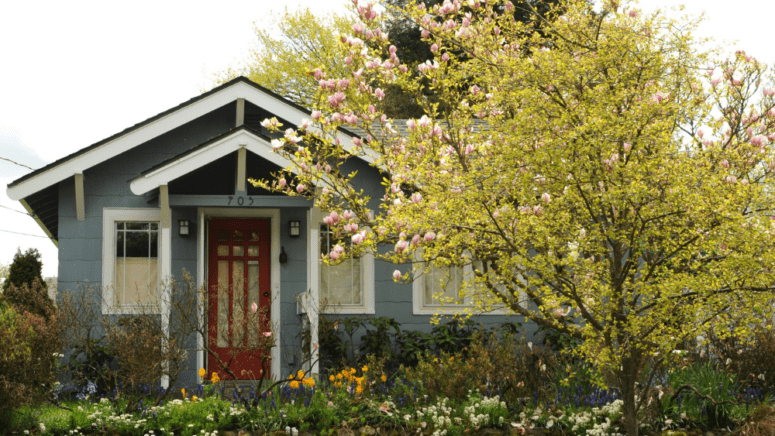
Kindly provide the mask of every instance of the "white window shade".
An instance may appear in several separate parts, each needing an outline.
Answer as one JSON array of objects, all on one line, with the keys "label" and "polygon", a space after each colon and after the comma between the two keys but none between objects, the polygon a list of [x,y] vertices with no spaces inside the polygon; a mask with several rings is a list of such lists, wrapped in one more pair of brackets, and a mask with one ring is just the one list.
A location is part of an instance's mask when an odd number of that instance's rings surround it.
[{"label": "white window shade", "polygon": [[[416,261],[423,263],[422,267],[416,269],[413,284],[413,314],[418,315],[429,315],[462,313],[485,306],[490,310],[480,311],[474,310],[474,313],[486,315],[507,315],[512,313],[505,305],[496,301],[494,296],[486,289],[464,289],[464,284],[473,282],[474,277],[472,265],[458,266],[436,266],[426,262],[422,258],[422,252],[418,251]],[[501,292],[505,292],[505,285],[497,286]],[[485,301],[493,301],[488,305]]]}]

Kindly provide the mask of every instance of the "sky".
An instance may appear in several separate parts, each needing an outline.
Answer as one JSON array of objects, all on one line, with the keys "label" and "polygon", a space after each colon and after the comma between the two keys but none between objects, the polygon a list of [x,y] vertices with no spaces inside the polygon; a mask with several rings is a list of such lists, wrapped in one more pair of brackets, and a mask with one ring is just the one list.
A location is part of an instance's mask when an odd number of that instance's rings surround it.
[{"label": "sky", "polygon": [[[155,1],[115,2],[76,1],[6,2],[0,7],[0,157],[33,168],[39,168],[185,101],[211,88],[214,83],[213,74],[246,59],[250,49],[254,47],[253,27],[271,27],[273,15],[286,8],[308,7],[316,13],[345,12],[345,0],[222,0],[218,2],[184,1]],[[706,16],[698,35],[712,37],[729,52],[742,48],[770,66],[775,65],[775,48],[771,44],[770,20],[775,16],[775,3],[761,0],[684,0],[684,14],[698,15],[705,12]],[[21,213],[23,207],[5,195],[5,185],[31,171],[0,158],[0,264],[10,264],[17,249],[37,248],[43,255],[43,276],[52,277],[58,274],[57,249],[32,218]],[[638,7],[647,12],[680,4],[665,0],[642,0]]]}]

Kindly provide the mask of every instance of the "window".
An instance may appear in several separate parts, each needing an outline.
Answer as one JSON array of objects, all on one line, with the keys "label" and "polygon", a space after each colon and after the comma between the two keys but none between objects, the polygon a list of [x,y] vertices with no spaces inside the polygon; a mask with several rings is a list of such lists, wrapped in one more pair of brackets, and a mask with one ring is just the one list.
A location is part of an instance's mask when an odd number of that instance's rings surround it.
[{"label": "window", "polygon": [[[318,283],[320,301],[325,303],[324,312],[329,313],[360,314],[374,314],[374,297],[373,254],[365,253],[359,257],[349,258],[336,265],[327,265],[320,260]],[[341,237],[332,232],[329,226],[325,224],[320,224],[319,233],[319,256],[329,254],[337,244],[351,244],[349,236]]]},{"label": "window", "polygon": [[160,222],[161,214],[160,209],[112,209],[106,208],[103,212],[103,313],[119,314],[145,312],[159,313],[160,282],[162,268],[160,254],[161,241]]},{"label": "window", "polygon": [[[427,264],[415,271],[413,285],[414,315],[463,313],[466,309],[476,309],[478,301],[485,301],[490,299],[489,292],[485,290],[472,290],[463,288],[464,282],[474,279],[472,265],[442,267]],[[480,313],[491,315],[506,315],[512,313],[502,304],[491,304],[491,310]],[[498,286],[505,291],[505,285]]]},{"label": "window", "polygon": [[128,305],[147,304],[152,301],[158,290],[159,268],[158,256],[159,246],[159,222],[116,222],[116,244],[114,292],[116,303],[123,306]]}]

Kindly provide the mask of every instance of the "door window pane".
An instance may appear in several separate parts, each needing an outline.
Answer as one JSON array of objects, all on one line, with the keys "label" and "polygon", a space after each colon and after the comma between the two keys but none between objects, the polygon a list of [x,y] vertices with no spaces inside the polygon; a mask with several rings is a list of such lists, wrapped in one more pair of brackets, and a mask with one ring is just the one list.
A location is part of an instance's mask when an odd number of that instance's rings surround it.
[{"label": "door window pane", "polygon": [[218,285],[217,318],[217,347],[228,347],[228,342],[229,307],[229,264],[227,260],[218,260]]},{"label": "door window pane", "polygon": [[233,318],[232,331],[232,346],[237,347],[242,346],[244,339],[244,317],[247,306],[245,303],[245,281],[244,260],[233,261],[232,268],[233,266],[232,290],[233,294],[232,313]]},{"label": "door window pane", "polygon": [[248,329],[248,344],[250,347],[254,347],[258,346],[260,332],[259,317],[259,311],[252,313],[252,305],[254,302],[259,306],[259,262],[255,260],[252,261],[248,261],[248,302],[250,307]]}]

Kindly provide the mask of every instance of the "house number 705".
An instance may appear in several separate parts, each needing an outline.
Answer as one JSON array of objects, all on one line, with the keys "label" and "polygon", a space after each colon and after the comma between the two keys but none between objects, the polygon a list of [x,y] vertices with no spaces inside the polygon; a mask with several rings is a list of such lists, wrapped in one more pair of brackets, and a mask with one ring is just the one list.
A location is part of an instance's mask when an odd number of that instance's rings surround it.
[{"label": "house number 705", "polygon": [[[245,205],[246,198],[241,196],[236,198],[236,205],[241,206]],[[247,197],[248,202],[247,206],[252,206],[254,203],[254,199],[251,197]],[[228,201],[227,205],[231,205],[232,201],[234,200],[234,196],[228,196]]]}]

